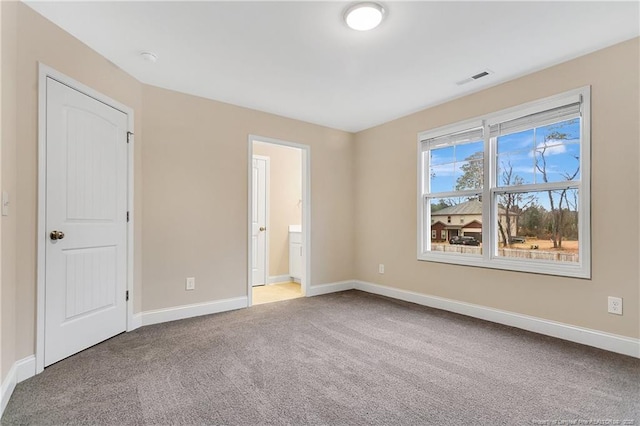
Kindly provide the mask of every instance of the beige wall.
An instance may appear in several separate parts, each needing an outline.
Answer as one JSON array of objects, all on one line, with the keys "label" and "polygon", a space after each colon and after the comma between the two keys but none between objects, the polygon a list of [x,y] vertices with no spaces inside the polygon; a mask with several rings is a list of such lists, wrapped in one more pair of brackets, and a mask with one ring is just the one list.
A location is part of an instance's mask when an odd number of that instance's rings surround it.
[{"label": "beige wall", "polygon": [[301,225],[302,215],[302,181],[301,177],[302,169],[302,150],[295,148],[291,148],[273,144],[254,143],[253,154],[270,157],[269,225],[269,276],[289,275],[289,246],[288,229],[289,225]]},{"label": "beige wall", "polygon": [[[144,85],[143,126],[146,134],[143,149],[144,190],[143,239],[143,310],[242,296],[247,295],[247,209],[248,135],[252,134],[309,145],[311,149],[311,286],[353,278],[353,178],[352,174],[353,146],[351,134],[264,113]],[[184,291],[184,281],[187,276],[196,277],[196,291]]]},{"label": "beige wall", "polygon": [[[639,252],[639,126],[639,41],[635,39],[486,90],[411,115],[357,134],[355,158],[356,178],[356,278],[370,282],[534,316],[632,337],[639,338],[639,274],[637,263]],[[586,85],[592,85],[592,280],[585,280],[416,261],[417,232],[416,185],[416,137],[419,132],[559,93]],[[624,298],[624,316],[607,314],[607,298],[610,294]],[[378,263],[385,263],[385,275],[377,274]],[[611,211],[618,213],[623,220],[611,220]]]},{"label": "beige wall", "polygon": [[16,132],[15,124],[17,95],[15,86],[17,54],[16,13],[16,2],[11,2],[0,2],[2,35],[1,46],[1,57],[2,71],[0,83],[2,90],[0,133],[2,142],[0,147],[1,155],[1,190],[9,192],[12,201],[10,216],[1,217],[0,235],[1,252],[2,256],[0,267],[0,285],[1,299],[0,334],[1,338],[0,351],[0,382],[4,379],[16,358],[16,255],[16,216],[15,212],[16,164],[16,148],[15,144]]},{"label": "beige wall", "polygon": [[[141,282],[141,212],[140,196],[142,192],[141,144],[142,132],[140,116],[141,98],[141,84],[82,43],[20,2],[17,6],[17,77],[7,86],[15,86],[17,92],[16,137],[3,138],[3,149],[12,156],[3,157],[3,172],[12,173],[16,188],[12,193],[12,213],[8,220],[15,221],[15,233],[3,233],[3,242],[12,247],[15,243],[15,251],[3,250],[3,262],[8,262],[6,274],[11,275],[11,252],[15,253],[15,300],[18,337],[14,361],[33,354],[35,350],[36,284],[37,176],[38,65],[39,61],[134,109],[136,117],[135,127],[136,143],[134,156],[136,198],[134,208],[134,219],[137,223],[135,235],[136,243],[135,294],[140,294]],[[135,300],[135,310],[140,311],[140,300]]]},{"label": "beige wall", "polygon": [[[3,367],[3,358],[2,325],[4,322],[2,316],[3,311],[2,306],[3,301],[2,296],[2,272],[1,265],[2,255],[1,257],[2,247],[1,241],[2,235],[2,227],[0,221],[0,384],[2,384],[6,374]],[[1,135],[3,127],[2,124],[2,71],[1,64],[3,63],[2,58],[2,39],[3,41],[2,32],[2,6],[0,3],[0,188],[1,190],[3,181],[1,176],[2,172],[1,161],[2,157],[1,142],[3,139]]]}]

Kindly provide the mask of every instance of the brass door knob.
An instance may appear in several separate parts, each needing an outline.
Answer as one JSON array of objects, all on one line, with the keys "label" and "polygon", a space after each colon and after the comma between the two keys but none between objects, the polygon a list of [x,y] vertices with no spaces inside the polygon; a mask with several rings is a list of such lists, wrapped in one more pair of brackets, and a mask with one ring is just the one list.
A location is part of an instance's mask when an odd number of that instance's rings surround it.
[{"label": "brass door knob", "polygon": [[51,240],[55,240],[54,241],[63,239],[65,236],[65,234],[61,231],[52,231],[50,234],[50,236]]},{"label": "brass door knob", "polygon": [[266,231],[266,227],[261,227],[260,226],[259,231]]}]

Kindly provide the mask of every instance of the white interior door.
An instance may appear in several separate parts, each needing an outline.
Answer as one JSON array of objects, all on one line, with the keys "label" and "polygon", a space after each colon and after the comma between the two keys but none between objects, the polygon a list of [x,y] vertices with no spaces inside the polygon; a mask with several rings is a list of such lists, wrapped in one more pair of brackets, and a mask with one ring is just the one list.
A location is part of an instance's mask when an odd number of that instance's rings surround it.
[{"label": "white interior door", "polygon": [[253,160],[252,177],[253,180],[252,185],[253,190],[252,195],[252,269],[252,285],[255,286],[266,284],[267,278],[266,264],[267,242],[267,226],[266,222],[267,212],[267,180],[268,158],[258,156],[254,156]]},{"label": "white interior door", "polygon": [[47,77],[46,96],[46,224],[47,240],[45,252],[45,366],[49,365],[126,330],[126,272],[127,150],[127,118],[126,114],[52,79]]}]

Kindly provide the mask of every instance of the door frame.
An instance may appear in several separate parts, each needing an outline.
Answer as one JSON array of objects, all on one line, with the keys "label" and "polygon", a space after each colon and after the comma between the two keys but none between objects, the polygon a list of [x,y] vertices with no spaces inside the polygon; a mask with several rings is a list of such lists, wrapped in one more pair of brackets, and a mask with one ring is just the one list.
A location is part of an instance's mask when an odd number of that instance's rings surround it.
[{"label": "door frame", "polygon": [[251,261],[252,257],[251,228],[252,197],[253,189],[252,169],[253,149],[253,142],[259,142],[268,143],[281,146],[300,149],[302,156],[302,171],[301,176],[302,182],[302,214],[301,227],[302,225],[303,268],[301,280],[301,289],[304,296],[308,296],[310,283],[311,269],[310,261],[311,257],[310,233],[311,227],[311,178],[310,174],[311,164],[311,155],[310,146],[303,144],[249,134],[248,139],[247,175],[248,179],[247,239],[247,307],[252,307],[252,294]]},{"label": "door frame", "polygon": [[126,331],[130,331],[136,328],[133,311],[134,301],[134,227],[134,137],[134,113],[133,109],[99,92],[44,64],[39,61],[38,66],[39,79],[38,84],[38,183],[37,194],[38,198],[37,219],[37,265],[36,346],[35,350],[36,374],[40,373],[44,370],[45,330],[45,260],[47,239],[46,234],[46,98],[47,77],[55,80],[81,93],[122,112],[127,115],[127,130],[130,134],[127,150],[127,210],[130,216],[126,228],[127,271],[126,288],[129,293],[126,309]]},{"label": "door frame", "polygon": [[[257,159],[265,161],[265,225],[266,229],[265,234],[265,260],[264,281],[264,285],[268,285],[269,267],[269,237],[270,225],[269,227],[270,211],[270,157],[259,155],[252,155],[252,159]],[[253,186],[251,188],[253,191]]]}]

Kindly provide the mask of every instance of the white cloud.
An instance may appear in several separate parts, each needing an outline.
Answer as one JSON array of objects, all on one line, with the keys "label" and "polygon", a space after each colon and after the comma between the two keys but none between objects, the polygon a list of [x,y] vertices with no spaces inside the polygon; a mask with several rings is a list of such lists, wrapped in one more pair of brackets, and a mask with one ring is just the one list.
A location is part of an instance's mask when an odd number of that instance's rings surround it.
[{"label": "white cloud", "polygon": [[[541,154],[544,150],[544,155],[547,156],[562,154],[567,153],[567,148],[565,142],[561,140],[549,140],[544,142],[539,143],[536,148],[536,153]],[[529,155],[533,156],[533,152]]]}]

